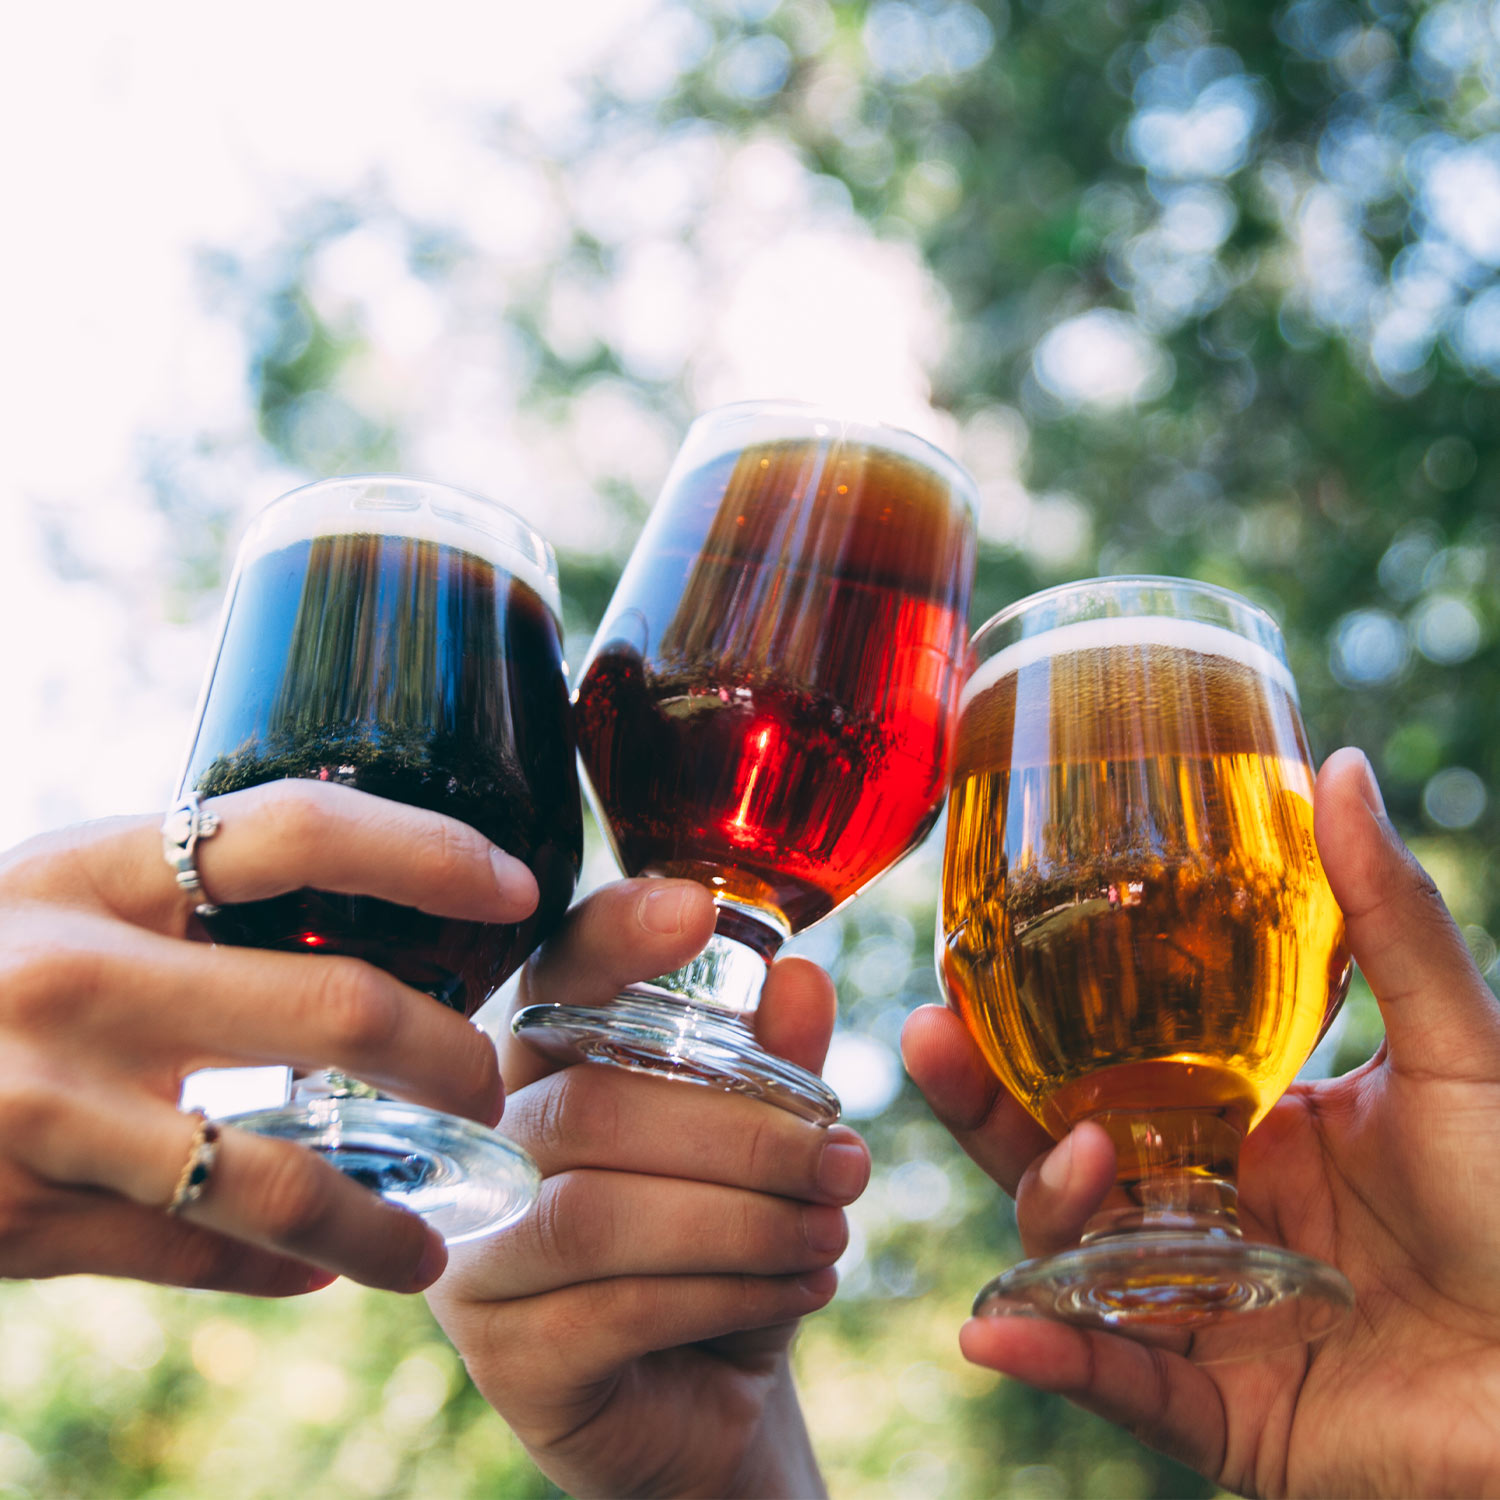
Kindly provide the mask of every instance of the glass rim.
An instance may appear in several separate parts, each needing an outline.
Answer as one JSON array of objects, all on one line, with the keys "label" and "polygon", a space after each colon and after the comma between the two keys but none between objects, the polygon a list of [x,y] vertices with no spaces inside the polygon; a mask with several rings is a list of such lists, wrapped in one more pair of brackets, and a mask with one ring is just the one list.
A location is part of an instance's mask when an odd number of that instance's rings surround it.
[{"label": "glass rim", "polygon": [[[343,490],[356,491],[364,487],[408,491],[424,495],[447,495],[479,508],[486,519],[493,517],[499,525],[481,528],[526,564],[524,581],[541,585],[536,591],[556,619],[561,620],[561,599],[557,559],[554,547],[529,521],[504,503],[476,491],[445,481],[387,471],[327,476],[283,492],[259,508],[249,520],[241,541],[242,549],[250,542],[258,528],[283,506]],[[442,519],[475,525],[472,517],[454,513]],[[369,534],[383,534],[373,522]]]},{"label": "glass rim", "polygon": [[[931,440],[905,426],[871,414],[859,415],[832,403],[785,397],[740,399],[704,409],[695,416],[683,438],[680,451],[685,451],[694,431],[720,418],[755,415],[821,418],[845,430],[858,429],[873,435],[886,434],[900,441],[890,444],[872,443],[913,457],[944,477],[972,514],[977,516],[979,505],[978,483],[961,462]],[[732,450],[725,448],[710,456]]]},{"label": "glass rim", "polygon": [[1284,634],[1279,624],[1269,611],[1243,595],[1223,586],[1182,576],[1133,573],[1114,575],[1103,575],[1056,584],[1029,594],[996,612],[974,629],[968,642],[971,653],[979,649],[982,638],[988,637],[1023,614],[1041,605],[1071,594],[1105,590],[1111,588],[1148,587],[1180,589],[1222,602],[1243,611],[1274,632],[1277,639],[1284,640]]}]

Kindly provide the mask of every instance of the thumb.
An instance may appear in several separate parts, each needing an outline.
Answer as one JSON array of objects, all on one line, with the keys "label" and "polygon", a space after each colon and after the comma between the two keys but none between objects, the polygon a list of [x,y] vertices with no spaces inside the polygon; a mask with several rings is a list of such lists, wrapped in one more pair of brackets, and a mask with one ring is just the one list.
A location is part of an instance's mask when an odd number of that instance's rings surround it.
[{"label": "thumb", "polygon": [[1439,891],[1390,823],[1369,762],[1359,750],[1345,747],[1328,758],[1318,776],[1315,793],[1315,836],[1329,882],[1346,919],[1349,946],[1382,1009],[1391,1063],[1451,1076],[1500,1072],[1500,1005],[1482,978]]},{"label": "thumb", "polygon": [[822,969],[803,957],[791,956],[779,960],[771,967],[754,1022],[757,1039],[767,1051],[791,1061],[813,1073],[820,1073],[827,1055],[835,1023],[836,997],[832,980]]}]

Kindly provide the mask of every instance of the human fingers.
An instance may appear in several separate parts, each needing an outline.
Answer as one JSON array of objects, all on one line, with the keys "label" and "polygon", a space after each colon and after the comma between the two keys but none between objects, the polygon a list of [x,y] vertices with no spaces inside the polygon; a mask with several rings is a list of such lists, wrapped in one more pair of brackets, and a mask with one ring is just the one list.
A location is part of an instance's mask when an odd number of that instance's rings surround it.
[{"label": "human fingers", "polygon": [[907,1070],[934,1114],[972,1159],[1013,1196],[1028,1165],[1052,1144],[1052,1139],[996,1078],[958,1016],[941,1005],[920,1006],[907,1018],[902,1035],[902,1052]]},{"label": "human fingers", "polygon": [[[703,949],[713,931],[716,910],[708,890],[695,882],[650,878],[619,881],[598,889],[571,910],[561,929],[537,951],[524,970],[517,992],[516,1008],[541,1002],[581,1006],[604,1006],[628,983],[654,978],[679,967]],[[500,1039],[502,1070],[513,1091],[545,1075],[558,1066],[506,1031]]]},{"label": "human fingers", "polygon": [[836,995],[832,980],[820,967],[803,957],[790,956],[775,963],[770,969],[754,1022],[757,1039],[766,1051],[791,1061],[813,1073],[821,1073],[832,1035],[836,1011]]},{"label": "human fingers", "polygon": [[1440,893],[1389,822],[1372,770],[1362,752],[1346,747],[1329,757],[1318,776],[1315,795],[1315,834],[1328,879],[1346,919],[1349,946],[1381,1008],[1392,1066],[1413,1068],[1450,1078],[1493,1077],[1500,1068],[1500,1004],[1484,982]]},{"label": "human fingers", "polygon": [[525,1298],[584,1282],[635,1276],[672,1276],[726,1273],[760,1276],[806,1273],[832,1264],[847,1245],[848,1229],[843,1210],[715,1184],[623,1172],[582,1170],[547,1177],[532,1211],[508,1231],[492,1237],[457,1259],[449,1278],[452,1294],[472,1301]]},{"label": "human fingers", "polygon": [[1044,1391],[1055,1393],[1123,1428],[1147,1444],[1206,1475],[1218,1477],[1223,1470],[1228,1442],[1226,1411],[1217,1386],[1205,1372],[1180,1355],[1117,1336],[1024,1316],[982,1316],[969,1319],[960,1330],[960,1347],[966,1359]]},{"label": "human fingers", "polygon": [[863,1140],[847,1126],[823,1128],[744,1096],[584,1063],[568,1067],[511,1095],[505,1132],[533,1156],[545,1177],[586,1168],[708,1182],[817,1203],[844,1205],[859,1196],[869,1179],[870,1157]]},{"label": "human fingers", "polygon": [[[213,1127],[212,1165],[202,1195],[179,1210],[183,1221],[384,1290],[421,1291],[441,1274],[447,1259],[442,1240],[416,1217],[385,1202],[308,1150],[221,1124]],[[177,1190],[184,1167],[204,1137],[199,1120],[145,1095],[117,1094],[106,1108],[94,1099],[50,1088],[13,1085],[5,1093],[0,1112],[13,1161],[50,1184],[111,1190],[145,1209],[163,1212]]]},{"label": "human fingers", "polygon": [[1034,1160],[1022,1176],[1016,1194],[1017,1219],[1025,1252],[1032,1257],[1054,1254],[1077,1244],[1091,1215],[1095,1212],[1115,1183],[1116,1153],[1108,1134],[1096,1123],[1085,1121],[1048,1151]]},{"label": "human fingers", "polygon": [[0,1197],[10,1229],[0,1235],[0,1276],[17,1279],[37,1279],[76,1274],[102,1275],[176,1286],[262,1297],[288,1297],[316,1290],[335,1280],[334,1274],[293,1258],[269,1252],[106,1192],[45,1182],[11,1162],[0,1170]]},{"label": "human fingers", "polygon": [[40,1049],[58,1050],[58,1026],[66,1020],[67,1048],[76,1058],[96,1055],[101,1066],[126,1061],[154,1068],[173,1088],[185,1073],[201,1067],[285,1063],[310,1069],[334,1066],[417,1103],[493,1123],[501,1113],[503,1094],[493,1042],[461,1017],[360,960],[185,943],[83,911],[52,908],[4,921],[0,955],[0,1014],[8,1033],[34,1036]]},{"label": "human fingers", "polygon": [[[535,909],[539,891],[528,867],[459,820],[336,784],[287,778],[210,799],[203,805],[219,819],[218,831],[198,843],[194,857],[206,894],[219,905],[259,900],[305,887],[340,893],[368,895],[443,916],[493,923],[519,922]],[[66,856],[71,864],[48,876],[33,863],[34,878],[47,879],[50,894],[60,882],[106,904],[118,916],[174,934],[182,933],[197,897],[180,890],[162,854],[159,819],[141,818],[85,826],[41,842],[39,852]]]},{"label": "human fingers", "polygon": [[616,1373],[624,1364],[642,1355],[796,1321],[828,1304],[837,1288],[837,1273],[830,1267],[789,1276],[715,1275],[626,1277],[581,1283],[558,1292],[487,1307],[449,1299],[447,1279],[429,1295],[435,1313],[457,1345],[477,1383],[504,1410],[537,1385],[544,1370],[547,1388],[569,1388]]}]

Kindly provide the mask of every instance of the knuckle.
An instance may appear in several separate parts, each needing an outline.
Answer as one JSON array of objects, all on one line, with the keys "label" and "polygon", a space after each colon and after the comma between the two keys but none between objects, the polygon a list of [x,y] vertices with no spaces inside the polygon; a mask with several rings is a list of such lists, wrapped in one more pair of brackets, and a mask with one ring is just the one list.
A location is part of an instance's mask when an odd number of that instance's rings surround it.
[{"label": "knuckle", "polygon": [[800,1210],[792,1209],[767,1215],[758,1196],[740,1195],[732,1201],[728,1243],[734,1246],[753,1247],[757,1260],[765,1266],[778,1265],[793,1257],[804,1247],[804,1238],[800,1230]]},{"label": "knuckle", "polygon": [[1444,927],[1452,923],[1451,912],[1436,881],[1409,849],[1407,854],[1413,887],[1413,897],[1426,911],[1429,920]]},{"label": "knuckle", "polygon": [[73,1016],[80,1001],[100,987],[102,962],[98,954],[74,942],[56,946],[23,941],[12,946],[0,958],[0,1004],[10,1024],[25,1029],[56,1028],[62,1007]]},{"label": "knuckle", "polygon": [[421,819],[413,831],[411,854],[414,865],[419,869],[423,885],[434,890],[449,888],[461,882],[473,869],[479,859],[488,859],[483,839],[473,830],[453,819],[433,814]]},{"label": "knuckle", "polygon": [[303,779],[289,778],[264,785],[257,818],[265,834],[289,861],[302,859],[320,847],[335,830],[338,820],[325,795],[321,784]]},{"label": "knuckle", "polygon": [[580,1241],[579,1226],[570,1223],[568,1201],[572,1197],[567,1188],[568,1176],[564,1174],[547,1179],[529,1218],[531,1229],[539,1255],[548,1267],[558,1267],[565,1263]]},{"label": "knuckle", "polygon": [[400,999],[393,982],[369,965],[355,960],[326,959],[319,998],[319,1021],[331,1043],[345,1057],[365,1057],[382,1052],[392,1044],[400,1025]]},{"label": "knuckle", "polygon": [[[758,1185],[774,1180],[778,1165],[785,1161],[786,1153],[779,1139],[778,1121],[755,1118],[745,1139],[746,1160],[750,1184]],[[821,1149],[821,1141],[814,1142],[815,1149]],[[816,1157],[812,1170],[816,1173]]]},{"label": "knuckle", "polygon": [[270,1154],[257,1182],[253,1206],[253,1217],[263,1233],[276,1243],[291,1245],[302,1243],[314,1234],[325,1218],[330,1206],[330,1190],[321,1163],[300,1148],[287,1146]]},{"label": "knuckle", "polygon": [[555,1187],[551,1197],[552,1217],[546,1250],[551,1264],[575,1266],[583,1275],[594,1276],[612,1267],[617,1238],[607,1182],[574,1173],[564,1173],[549,1180]]},{"label": "knuckle", "polygon": [[597,1070],[588,1064],[565,1068],[549,1078],[536,1115],[535,1127],[539,1144],[553,1160],[588,1160],[594,1134],[592,1123],[597,1106],[592,1097],[597,1094],[593,1075]]}]

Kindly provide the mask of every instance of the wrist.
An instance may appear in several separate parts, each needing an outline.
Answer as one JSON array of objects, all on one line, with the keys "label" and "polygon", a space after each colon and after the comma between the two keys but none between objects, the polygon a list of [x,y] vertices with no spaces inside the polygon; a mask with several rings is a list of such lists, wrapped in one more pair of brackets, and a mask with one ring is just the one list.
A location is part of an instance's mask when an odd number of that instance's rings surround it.
[{"label": "wrist", "polygon": [[789,1352],[781,1357],[775,1383],[763,1407],[761,1420],[725,1500],[826,1500],[827,1493],[802,1412],[791,1370]]}]

